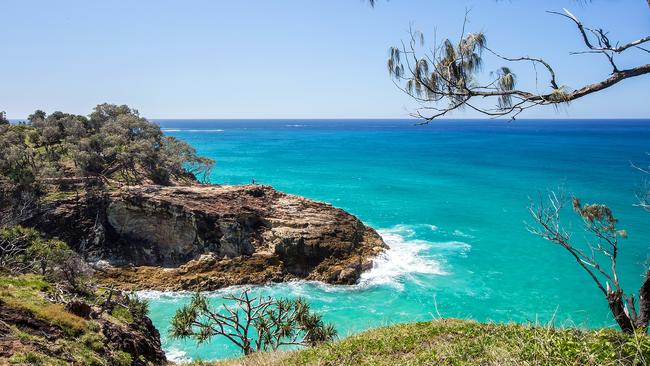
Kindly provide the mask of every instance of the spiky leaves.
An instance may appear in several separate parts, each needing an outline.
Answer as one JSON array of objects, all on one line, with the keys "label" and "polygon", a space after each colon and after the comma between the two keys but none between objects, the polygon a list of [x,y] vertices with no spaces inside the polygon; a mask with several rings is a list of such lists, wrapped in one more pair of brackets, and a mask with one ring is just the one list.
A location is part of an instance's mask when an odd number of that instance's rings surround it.
[{"label": "spiky leaves", "polygon": [[312,312],[308,303],[303,299],[280,299],[257,297],[250,297],[247,290],[237,296],[228,296],[224,299],[233,305],[224,304],[221,310],[213,309],[208,302],[205,296],[199,293],[194,295],[190,303],[177,311],[172,321],[171,336],[177,338],[192,338],[200,343],[205,342],[216,336],[223,336],[240,348],[244,354],[249,354],[254,352],[276,350],[283,346],[290,345],[313,346],[334,339],[336,335],[335,329],[330,325],[323,322],[321,315]]},{"label": "spiky leaves", "polygon": [[499,95],[498,104],[498,108],[502,110],[506,110],[512,107],[512,95],[507,93],[514,90],[516,82],[516,75],[507,67],[502,67],[497,71],[498,81],[497,83],[498,89],[503,94]]},{"label": "spiky leaves", "polygon": [[399,48],[395,47],[391,47],[389,50],[389,58],[387,63],[387,67],[390,75],[396,79],[400,79],[404,72],[404,67],[401,62],[400,56],[401,52]]},{"label": "spiky leaves", "polygon": [[417,48],[424,46],[424,38],[421,32],[412,31],[410,43],[401,49],[395,46],[389,49],[388,69],[391,76],[398,84],[402,84],[403,91],[423,102],[437,102],[448,98],[451,109],[461,106],[472,96],[476,75],[481,69],[483,64],[482,55],[487,43],[486,36],[482,33],[469,33],[456,44],[448,39],[443,41],[439,47],[423,57],[417,57]]},{"label": "spiky leaves", "polygon": [[[625,70],[618,67],[614,61],[614,56],[632,49],[650,52],[639,45],[650,42],[650,35],[626,44],[613,46],[603,29],[587,28],[572,14],[567,11],[566,14],[551,12],[568,18],[575,22],[581,32],[588,51],[572,53],[599,53],[606,56],[612,67],[612,75],[602,81],[586,85],[581,88],[570,91],[565,87],[560,87],[553,67],[542,58],[525,56],[521,57],[504,57],[488,48],[485,33],[464,33],[467,22],[467,15],[463,27],[462,37],[456,42],[447,39],[429,49],[422,48],[423,35],[418,32],[411,31],[409,42],[403,43],[401,47],[392,47],[389,52],[388,69],[391,76],[399,88],[420,103],[420,107],[412,116],[425,119],[425,124],[454,110],[468,107],[477,112],[490,117],[509,116],[513,119],[527,109],[543,105],[558,106],[592,93],[598,92],[626,79],[650,73],[650,63]],[[498,59],[508,62],[528,62],[532,64],[536,73],[539,65],[548,73],[550,90],[543,92],[516,89],[517,78],[511,68],[504,66],[490,74],[490,79],[479,81],[485,50]],[[438,105],[447,101],[446,107]],[[596,43],[592,40],[590,35],[594,35]]]},{"label": "spiky leaves", "polygon": [[568,230],[564,228],[560,219],[560,215],[566,200],[554,193],[550,193],[548,199],[548,203],[541,201],[537,204],[530,207],[530,212],[536,224],[528,227],[530,232],[558,245],[565,249],[577,263],[590,277],[596,286],[603,294],[607,301],[612,315],[620,327],[622,331],[631,333],[638,329],[647,331],[650,318],[650,271],[646,270],[645,277],[637,297],[624,291],[617,272],[618,256],[621,249],[620,239],[627,239],[627,231],[616,228],[618,221],[609,207],[603,204],[582,204],[578,198],[574,197],[571,201],[574,211],[583,219],[586,236],[584,245],[580,245]]}]

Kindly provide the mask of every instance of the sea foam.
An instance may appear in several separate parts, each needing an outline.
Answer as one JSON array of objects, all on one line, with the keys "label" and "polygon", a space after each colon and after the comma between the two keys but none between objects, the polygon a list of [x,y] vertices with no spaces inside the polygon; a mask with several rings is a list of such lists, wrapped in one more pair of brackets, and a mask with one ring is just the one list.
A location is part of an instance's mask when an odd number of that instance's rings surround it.
[{"label": "sea foam", "polygon": [[[322,291],[326,293],[364,290],[369,287],[387,285],[402,290],[405,280],[415,281],[414,275],[448,275],[449,271],[443,267],[445,257],[452,255],[465,256],[471,249],[471,245],[461,241],[429,241],[417,238],[419,229],[426,228],[432,231],[438,231],[437,225],[397,225],[391,228],[377,230],[389,248],[374,259],[372,269],[362,274],[358,284],[351,286],[339,286],[316,282],[300,280],[282,284],[271,284],[264,286],[252,286],[248,285],[228,287],[207,293],[208,297],[220,298],[226,295],[237,294],[246,288],[257,287],[265,287],[271,291],[284,289],[296,296],[306,295],[311,291],[309,285],[317,287]],[[163,300],[176,303],[186,301],[191,296],[191,292],[181,291],[168,292],[164,291],[139,291],[138,296],[151,300]]]},{"label": "sea foam", "polygon": [[[371,270],[362,274],[360,284],[364,286],[381,285],[392,285],[399,288],[403,287],[400,280],[406,277],[411,277],[415,274],[444,275],[448,274],[442,267],[441,263],[430,253],[431,249],[449,249],[444,243],[439,243],[413,238],[416,234],[415,228],[407,225],[398,225],[389,229],[380,229],[378,232],[390,248],[375,259]],[[432,225],[427,225],[431,229],[438,228]]]},{"label": "sea foam", "polygon": [[165,350],[165,353],[167,360],[173,363],[178,364],[182,364],[191,362],[192,360],[191,358],[187,356],[186,352],[179,350],[175,348],[172,348]]}]

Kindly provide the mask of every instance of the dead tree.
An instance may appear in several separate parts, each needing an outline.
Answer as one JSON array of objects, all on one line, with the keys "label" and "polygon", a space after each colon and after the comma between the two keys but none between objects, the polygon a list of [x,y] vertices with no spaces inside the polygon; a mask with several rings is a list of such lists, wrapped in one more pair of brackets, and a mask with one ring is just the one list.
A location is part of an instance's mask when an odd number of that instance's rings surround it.
[{"label": "dead tree", "polygon": [[27,239],[26,235],[6,237],[0,234],[0,270],[6,270],[6,271],[19,273],[24,271],[30,267],[30,265],[25,263],[23,257],[27,250],[25,243]]},{"label": "dead tree", "polygon": [[[611,74],[600,81],[572,89],[562,84],[552,65],[540,57],[520,56],[504,56],[489,48],[485,33],[466,33],[467,13],[460,38],[456,43],[448,39],[426,48],[423,34],[411,29],[409,39],[397,47],[391,47],[389,51],[388,70],[396,86],[417,101],[421,106],[412,115],[424,120],[422,125],[456,110],[468,109],[493,118],[507,116],[513,119],[526,110],[537,106],[566,104],[574,100],[610,87],[626,79],[636,77],[650,73],[650,63],[623,68],[618,65],[615,57],[624,53],[637,52],[648,55],[650,50],[643,45],[650,41],[650,35],[625,43],[621,43],[610,40],[607,32],[600,28],[587,27],[573,14],[565,9],[563,13],[548,12],[566,18],[575,25],[586,48],[570,54],[593,54],[602,55],[611,67]],[[537,69],[543,70],[548,76],[548,85],[543,92],[518,89],[516,76],[508,65],[523,62],[531,63],[535,72],[535,86],[538,78]],[[483,58],[486,53],[508,63],[481,80],[481,72]],[[490,100],[496,100],[492,106],[485,104]]]},{"label": "dead tree", "polygon": [[590,277],[607,300],[610,311],[622,331],[630,333],[639,328],[646,333],[650,319],[650,268],[646,269],[644,279],[638,293],[638,310],[634,294],[626,293],[620,284],[617,269],[617,261],[620,248],[620,240],[627,238],[627,233],[617,228],[617,220],[608,206],[600,204],[581,204],[580,199],[573,197],[572,202],[573,208],[583,221],[585,229],[590,235],[592,240],[587,239],[585,246],[588,251],[583,250],[573,241],[569,232],[563,228],[560,218],[560,214],[567,201],[553,192],[549,194],[547,202],[542,201],[536,205],[532,205],[529,209],[536,224],[527,226],[530,232],[559,245],[569,252],[579,265]]}]

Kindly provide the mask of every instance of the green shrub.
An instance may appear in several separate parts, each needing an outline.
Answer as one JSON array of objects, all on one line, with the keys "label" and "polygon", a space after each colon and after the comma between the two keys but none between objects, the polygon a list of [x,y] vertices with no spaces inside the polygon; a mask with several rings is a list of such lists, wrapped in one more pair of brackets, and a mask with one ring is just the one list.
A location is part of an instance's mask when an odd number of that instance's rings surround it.
[{"label": "green shrub", "polygon": [[134,292],[126,296],[126,305],[134,321],[139,321],[146,317],[149,311],[149,304],[147,300],[139,298]]},{"label": "green shrub", "polygon": [[23,365],[46,366],[65,366],[68,364],[65,362],[39,353],[33,352],[19,352],[10,357],[8,361],[10,364]]},{"label": "green shrub", "polygon": [[131,324],[135,321],[131,313],[127,308],[121,306],[117,306],[111,311],[111,315],[115,318],[127,324]]},{"label": "green shrub", "polygon": [[86,346],[92,350],[97,352],[102,350],[104,347],[105,338],[101,334],[94,332],[86,332],[80,337],[80,341]]},{"label": "green shrub", "polygon": [[112,358],[113,363],[117,366],[129,366],[132,364],[133,360],[132,356],[129,353],[121,351],[117,351],[113,353]]}]

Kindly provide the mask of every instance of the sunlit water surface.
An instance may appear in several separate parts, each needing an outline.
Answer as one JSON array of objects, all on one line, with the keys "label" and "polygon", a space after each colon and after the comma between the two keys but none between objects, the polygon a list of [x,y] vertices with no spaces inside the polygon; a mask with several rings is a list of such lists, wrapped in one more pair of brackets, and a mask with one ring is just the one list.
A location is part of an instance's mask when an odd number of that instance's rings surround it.
[{"label": "sunlit water surface", "polygon": [[[346,210],[378,230],[391,248],[355,286],[344,287],[302,282],[256,287],[254,293],[283,297],[304,296],[343,336],[366,329],[392,323],[428,320],[438,316],[502,322],[550,322],[591,327],[613,325],[606,306],[589,279],[563,250],[537,238],[526,231],[529,201],[555,188],[580,196],[584,202],[602,202],[611,206],[629,235],[623,246],[619,267],[622,283],[632,290],[640,285],[640,274],[648,253],[649,215],[632,206],[645,177],[630,167],[630,162],[647,165],[650,148],[650,121],[447,121],[416,128],[411,121],[355,120],[224,121],[160,120],[166,133],[191,143],[201,154],[218,160],[211,182],[230,184],[250,183],[252,179],[280,190],[327,202]],[[140,294],[150,300],[151,317],[161,332],[163,346],[171,360],[224,358],[239,355],[238,350],[220,338],[203,345],[168,338],[169,321],[177,308],[189,301],[189,294],[147,292]],[[585,236],[569,210],[565,215],[576,231],[575,241]],[[241,290],[234,287],[209,294],[217,304],[223,294]]]}]

